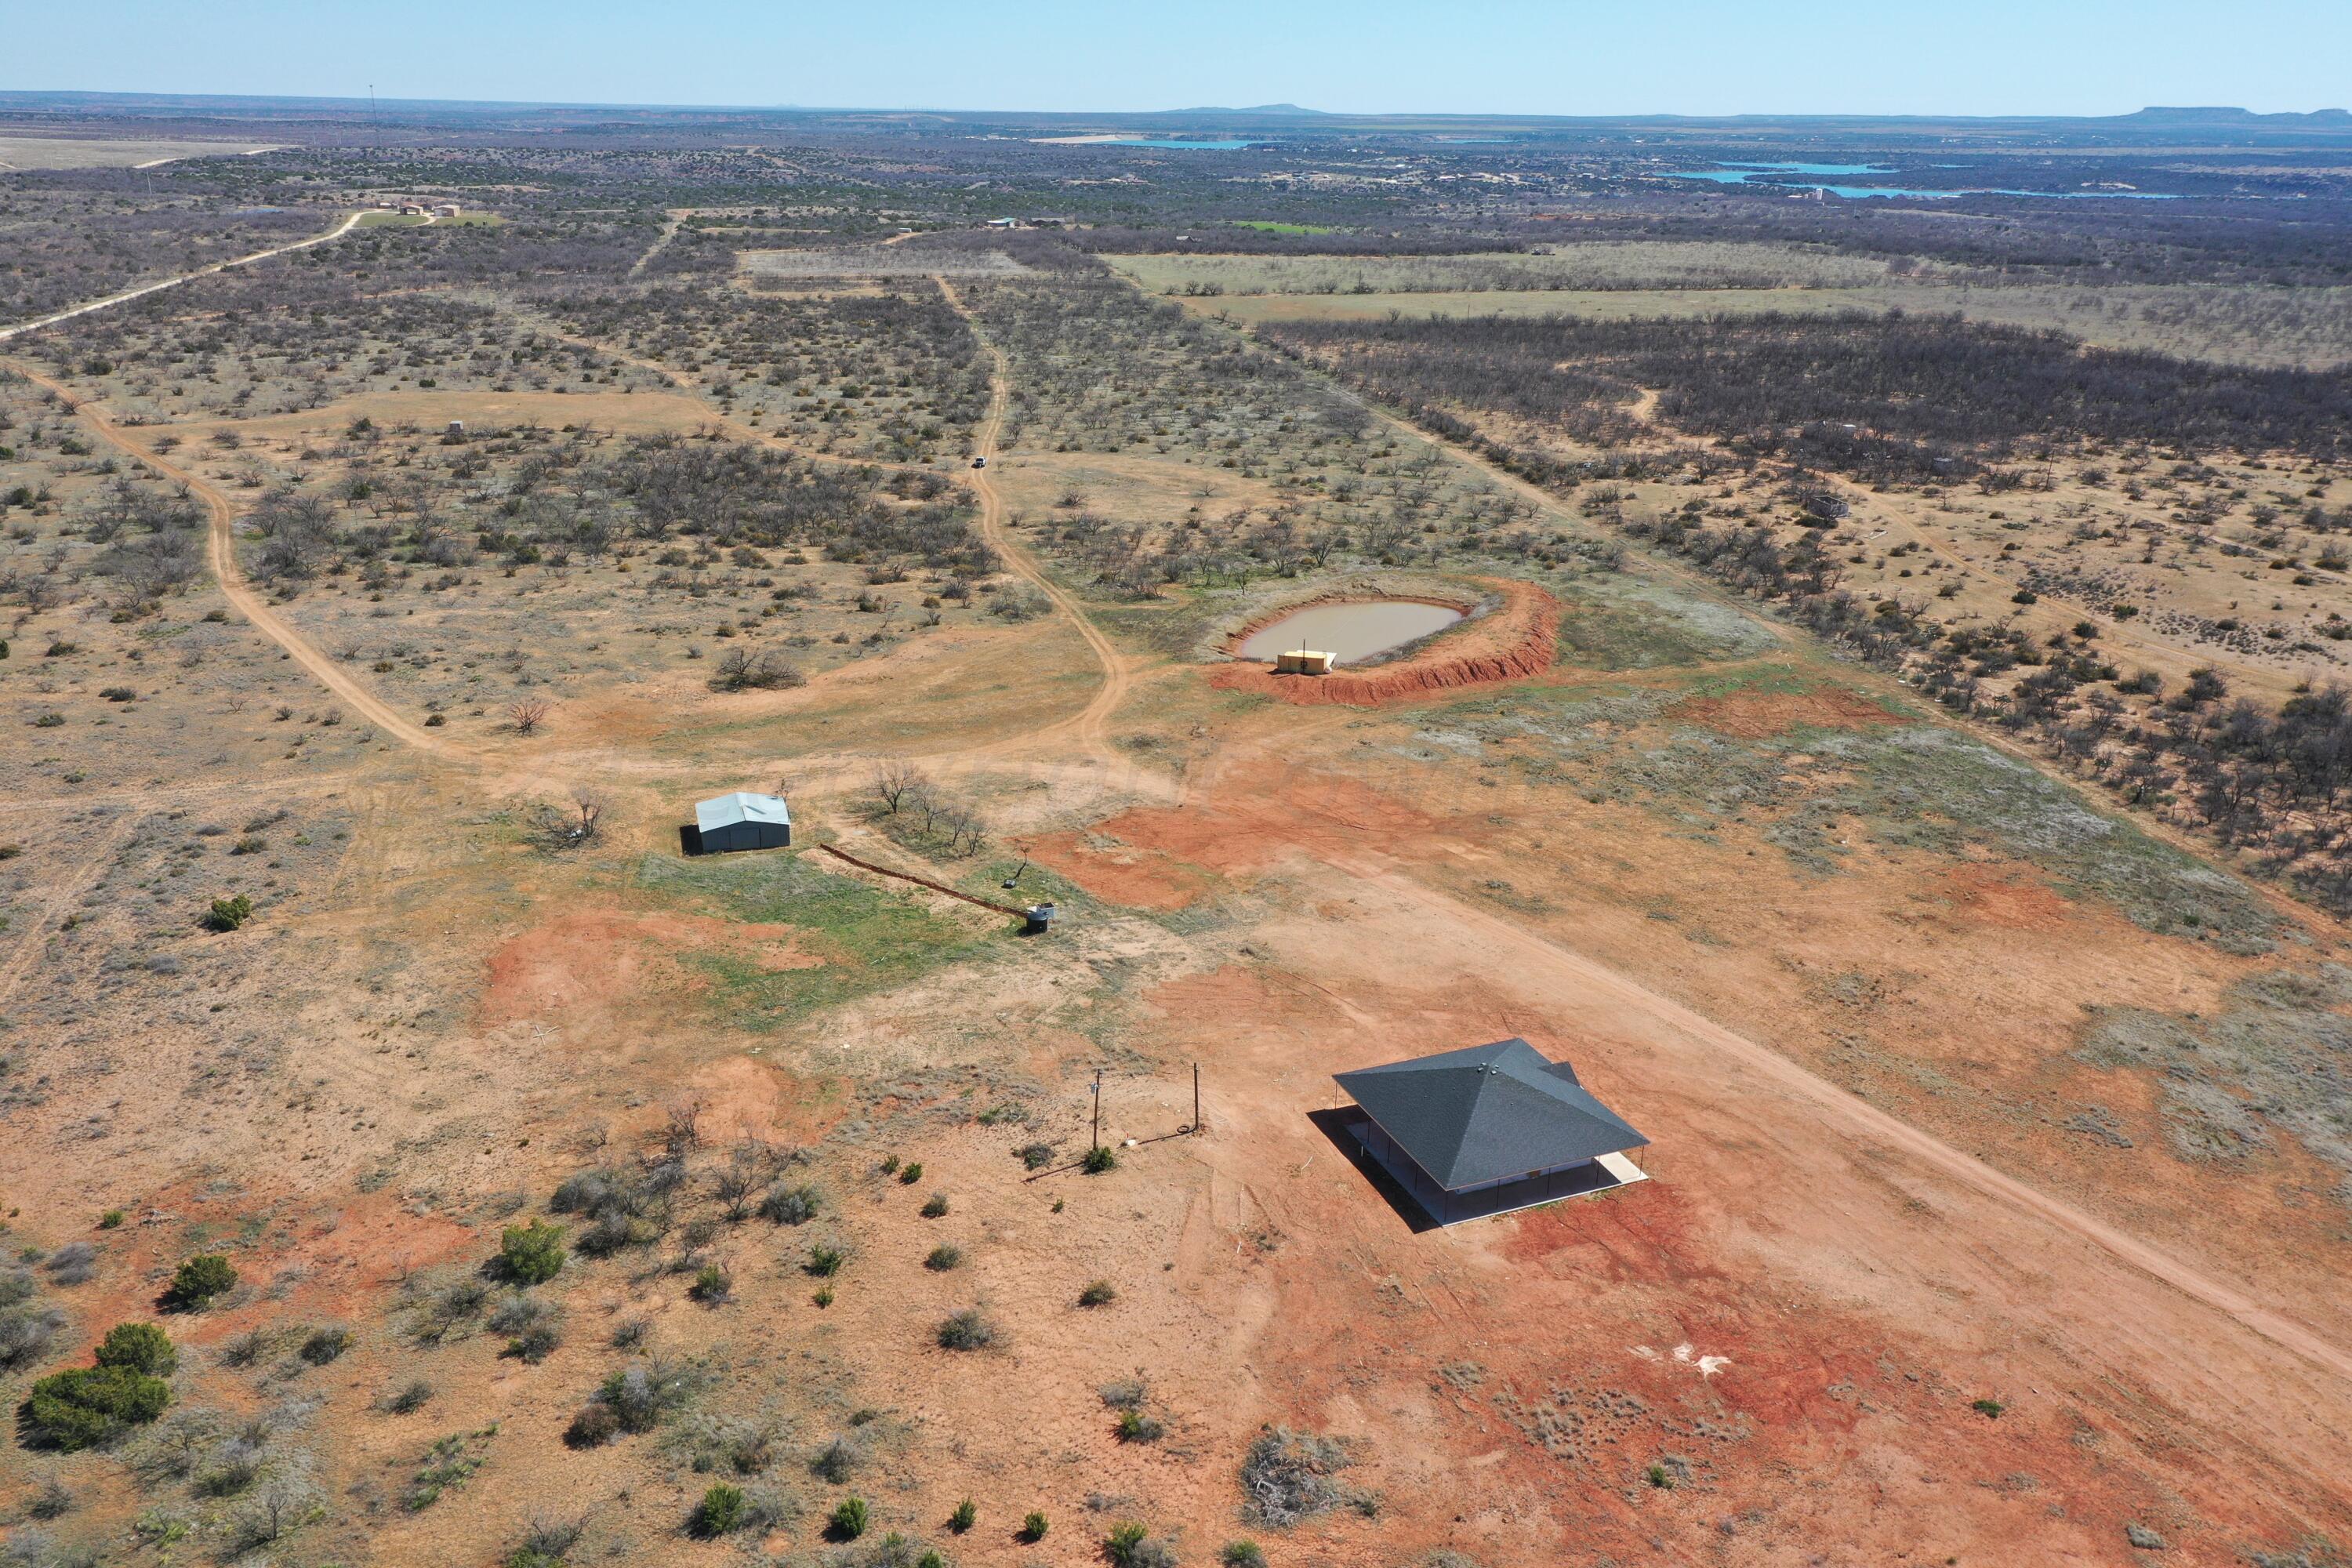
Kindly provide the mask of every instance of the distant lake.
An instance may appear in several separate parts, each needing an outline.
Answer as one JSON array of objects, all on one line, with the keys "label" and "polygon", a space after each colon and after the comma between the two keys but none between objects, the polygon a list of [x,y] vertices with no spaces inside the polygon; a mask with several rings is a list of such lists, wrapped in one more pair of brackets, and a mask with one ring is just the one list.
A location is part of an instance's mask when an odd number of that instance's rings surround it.
[{"label": "distant lake", "polygon": [[1106,138],[1087,143],[1095,145],[1225,151],[1244,150],[1256,144],[1247,140],[1210,140],[1127,138]]},{"label": "distant lake", "polygon": [[1987,195],[2066,199],[2177,199],[2173,194],[2110,190],[2042,191],[2007,188],[1921,188],[1794,181],[1772,177],[1778,175],[1843,175],[1896,173],[1893,166],[1788,163],[1721,163],[1711,171],[1675,173],[1669,177],[1698,180],[1727,185],[1759,185],[1793,191],[1819,189],[1845,199],[1888,197],[1921,199],[1951,199],[1968,195]]}]

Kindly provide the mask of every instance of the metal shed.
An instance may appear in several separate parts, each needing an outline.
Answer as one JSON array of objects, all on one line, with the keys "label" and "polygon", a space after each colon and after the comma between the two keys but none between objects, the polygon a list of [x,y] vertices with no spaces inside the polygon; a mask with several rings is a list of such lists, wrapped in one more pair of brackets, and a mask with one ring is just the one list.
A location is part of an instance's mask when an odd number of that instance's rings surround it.
[{"label": "metal shed", "polygon": [[1360,1109],[1348,1130],[1363,1151],[1441,1226],[1647,1180],[1625,1154],[1650,1141],[1581,1086],[1571,1065],[1549,1060],[1522,1038],[1512,1038],[1335,1076]]},{"label": "metal shed", "polygon": [[738,792],[699,802],[695,808],[699,853],[713,853],[786,847],[791,845],[791,821],[787,803],[780,797],[745,792]]}]

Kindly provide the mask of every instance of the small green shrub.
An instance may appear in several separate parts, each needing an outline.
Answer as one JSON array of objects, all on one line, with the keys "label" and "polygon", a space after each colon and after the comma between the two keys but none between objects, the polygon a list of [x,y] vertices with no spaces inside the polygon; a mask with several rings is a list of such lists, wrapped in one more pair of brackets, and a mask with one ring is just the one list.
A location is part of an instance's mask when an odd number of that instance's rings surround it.
[{"label": "small green shrub", "polygon": [[1117,1300],[1118,1292],[1111,1283],[1104,1279],[1097,1279],[1087,1284],[1077,1296],[1077,1304],[1084,1308],[1094,1308],[1111,1303]]},{"label": "small green shrub", "polygon": [[169,1377],[178,1366],[177,1351],[163,1329],[152,1323],[126,1322],[110,1329],[95,1351],[94,1360],[100,1367],[118,1367],[152,1377]]},{"label": "small green shrub", "polygon": [[1117,1568],[1129,1568],[1136,1563],[1139,1551],[1144,1545],[1149,1534],[1148,1529],[1140,1522],[1128,1521],[1114,1527],[1105,1539],[1103,1550],[1106,1559]]},{"label": "small green shrub", "polygon": [[1082,1169],[1087,1174],[1101,1174],[1116,1169],[1118,1162],[1113,1151],[1108,1146],[1096,1145],[1088,1150],[1082,1162]]},{"label": "small green shrub", "polygon": [[941,1348],[958,1352],[977,1351],[992,1343],[996,1331],[992,1322],[976,1309],[967,1309],[954,1314],[941,1322],[937,1331],[937,1341]]},{"label": "small green shrub", "polygon": [[933,1248],[925,1259],[925,1268],[936,1272],[951,1271],[961,1265],[964,1257],[960,1248],[951,1245],[942,1245]]},{"label": "small green shrub", "polygon": [[805,1269],[809,1274],[821,1278],[829,1278],[836,1274],[845,1260],[846,1255],[845,1249],[830,1245],[819,1244],[812,1247]]},{"label": "small green shrub", "polygon": [[1055,1153],[1053,1144],[1040,1142],[1024,1146],[1018,1152],[1025,1168],[1031,1171],[1040,1170],[1050,1164]]},{"label": "small green shrub", "polygon": [[205,1254],[190,1258],[180,1264],[162,1300],[168,1310],[191,1312],[204,1310],[213,1300],[236,1286],[238,1272],[223,1255]]},{"label": "small green shrub", "polygon": [[744,1522],[745,1495],[740,1488],[721,1481],[709,1488],[696,1507],[690,1523],[693,1533],[707,1540],[732,1532]]},{"label": "small green shrub", "polygon": [[949,1518],[949,1529],[956,1534],[967,1533],[977,1521],[977,1509],[974,1501],[968,1498],[959,1503]]},{"label": "small green shrub", "polygon": [[35,1383],[23,1409],[24,1418],[38,1438],[69,1453],[100,1446],[119,1436],[128,1426],[153,1421],[170,1403],[170,1386],[162,1379],[124,1366],[92,1366],[57,1373]]},{"label": "small green shrub", "polygon": [[124,1211],[118,1209],[110,1209],[102,1213],[99,1221],[99,1228],[103,1230],[120,1227],[124,1222],[125,1217]]},{"label": "small green shrub", "polygon": [[537,1285],[552,1279],[562,1268],[566,1258],[565,1228],[542,1221],[535,1220],[525,1226],[509,1226],[503,1230],[499,1262],[499,1271],[509,1279],[521,1285]]},{"label": "small green shrub", "polygon": [[1265,1568],[1266,1559],[1263,1551],[1255,1542],[1244,1540],[1237,1540],[1225,1544],[1220,1554],[1220,1561],[1224,1568]]},{"label": "small green shrub", "polygon": [[1653,1489],[1672,1490],[1676,1483],[1673,1474],[1664,1464],[1654,1462],[1648,1466],[1645,1471],[1645,1479]]},{"label": "small green shrub", "polygon": [[220,932],[236,931],[251,918],[254,907],[249,897],[240,893],[232,897],[214,900],[203,922],[208,929]]},{"label": "small green shrub", "polygon": [[713,1263],[701,1266],[688,1292],[695,1300],[707,1305],[719,1305],[730,1299],[733,1287],[731,1274],[721,1265]]},{"label": "small green shrub", "polygon": [[356,1342],[356,1336],[350,1329],[338,1325],[327,1325],[314,1329],[305,1337],[296,1352],[301,1360],[313,1366],[324,1366],[341,1357]]},{"label": "small green shrub", "polygon": [[902,1184],[913,1185],[921,1180],[925,1168],[920,1162],[909,1163],[898,1173],[898,1178]]},{"label": "small green shrub", "polygon": [[944,1217],[950,1211],[950,1200],[944,1193],[934,1193],[925,1203],[919,1211],[922,1216],[928,1218]]},{"label": "small green shrub", "polygon": [[835,1292],[830,1286],[821,1288],[814,1293],[811,1299],[814,1305],[822,1310],[830,1307],[835,1299]]},{"label": "small green shrub", "polygon": [[1047,1516],[1041,1511],[1032,1511],[1025,1515],[1019,1537],[1024,1542],[1033,1544],[1042,1541],[1047,1534],[1050,1527]]},{"label": "small green shrub", "polygon": [[2006,1406],[2000,1401],[1988,1397],[1973,1400],[1969,1407],[1990,1419],[1997,1419],[2004,1413]]},{"label": "small green shrub", "polygon": [[1123,1411],[1117,1424],[1116,1432],[1120,1441],[1129,1443],[1148,1443],[1156,1441],[1166,1434],[1163,1423],[1138,1409],[1129,1408]]},{"label": "small green shrub", "polygon": [[869,1508],[863,1499],[853,1496],[844,1500],[835,1508],[828,1521],[828,1531],[836,1539],[845,1541],[855,1540],[864,1533],[869,1524]]}]

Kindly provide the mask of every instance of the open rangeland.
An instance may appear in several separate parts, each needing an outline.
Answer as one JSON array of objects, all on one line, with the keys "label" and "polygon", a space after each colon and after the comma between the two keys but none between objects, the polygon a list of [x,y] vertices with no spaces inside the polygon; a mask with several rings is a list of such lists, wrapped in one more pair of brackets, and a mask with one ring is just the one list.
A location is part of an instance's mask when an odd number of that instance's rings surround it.
[{"label": "open rangeland", "polygon": [[[119,1562],[1004,1563],[1258,1562],[1380,1568],[1625,1563],[2329,1562],[2352,1533],[2352,1139],[2346,1135],[2347,929],[2179,814],[2126,810],[2110,779],[1874,644],[1892,615],[1820,624],[1689,541],[1710,522],[1828,556],[1849,585],[2011,655],[1974,679],[2003,692],[2061,662],[2149,711],[2222,726],[2192,670],[2276,702],[2336,663],[2347,477],[2332,455],[2059,451],[1899,486],[1741,447],[1675,385],[1583,387],[1551,413],[1473,390],[1423,397],[1461,344],[1255,336],[1075,258],[877,241],[898,210],[821,215],[662,194],[622,213],[366,230],[23,335],[0,377],[5,657],[0,837],[0,1393],[24,1410],[0,1482],[13,1538]],[[1577,1074],[1651,1139],[1640,1184],[1445,1229],[1350,1155],[1331,1074],[1516,1035]],[[1306,602],[1444,603],[1465,618],[1318,691],[1234,658],[1234,638]],[[75,1438],[34,1393],[129,1321],[168,1334],[167,1405]],[[792,848],[687,855],[696,801],[742,789],[788,797]],[[751,289],[702,247],[824,218],[839,232]],[[1725,265],[1714,246],[1646,250],[1646,264]],[[1793,284],[1848,287],[1843,255]]]}]

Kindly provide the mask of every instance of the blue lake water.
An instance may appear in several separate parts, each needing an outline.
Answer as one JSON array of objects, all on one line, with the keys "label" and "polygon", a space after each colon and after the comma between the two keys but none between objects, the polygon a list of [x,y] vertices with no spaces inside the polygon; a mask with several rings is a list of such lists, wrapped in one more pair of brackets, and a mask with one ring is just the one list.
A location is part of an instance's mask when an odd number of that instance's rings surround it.
[{"label": "blue lake water", "polygon": [[1845,199],[1892,197],[1920,199],[1948,199],[1980,195],[2072,199],[2177,199],[2174,194],[2108,190],[2041,191],[2007,188],[1920,188],[1793,181],[1770,177],[1777,174],[1847,174],[1895,173],[1892,166],[1818,164],[1790,163],[1721,163],[1716,170],[1676,173],[1670,176],[1730,185],[1755,185],[1792,191],[1819,189]]},{"label": "blue lake water", "polygon": [[1247,149],[1256,143],[1243,140],[1168,139],[1132,138],[1108,138],[1089,144],[1095,145],[1225,151]]}]

